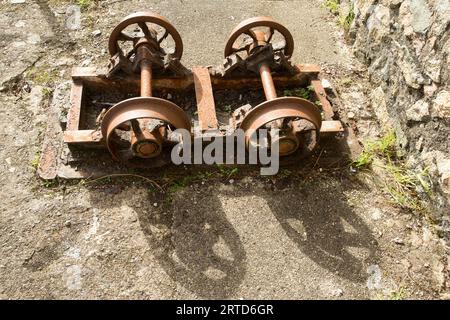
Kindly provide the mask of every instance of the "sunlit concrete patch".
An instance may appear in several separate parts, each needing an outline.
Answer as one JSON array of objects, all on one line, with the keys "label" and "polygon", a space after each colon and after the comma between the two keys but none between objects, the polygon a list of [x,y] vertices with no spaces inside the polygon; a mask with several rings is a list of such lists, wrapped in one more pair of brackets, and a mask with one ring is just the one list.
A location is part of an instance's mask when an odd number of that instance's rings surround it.
[{"label": "sunlit concrete patch", "polygon": [[[20,75],[31,67],[43,54],[40,46],[42,43],[42,34],[50,38],[53,34],[52,29],[38,5],[32,2],[26,6],[26,10],[21,10],[16,6],[7,11],[0,12],[0,28],[3,32],[0,36],[0,49],[2,52],[2,59],[0,59],[0,69],[4,71],[0,75],[0,86]],[[20,59],[17,58],[19,52]]]},{"label": "sunlit concrete patch", "polygon": [[67,267],[66,271],[63,277],[64,277],[65,282],[67,289],[72,290],[80,290],[82,286],[82,274],[81,276],[82,271],[81,267],[78,265],[72,265],[68,267]]},{"label": "sunlit concrete patch", "polygon": [[95,212],[94,210],[94,214],[92,218],[92,221],[90,229],[88,231],[85,236],[85,240],[87,240],[96,235],[99,227],[100,225],[99,218]]},{"label": "sunlit concrete patch", "polygon": [[69,247],[64,254],[68,257],[76,260],[80,259],[80,249],[75,247]]},{"label": "sunlit concrete patch", "polygon": [[379,289],[383,289],[382,274],[380,267],[377,265],[370,265],[367,269],[368,278],[366,284],[368,289],[372,290]]},{"label": "sunlit concrete patch", "polygon": [[[275,196],[263,192],[258,196],[231,197],[224,195],[218,195],[225,213],[231,224],[235,227],[243,242],[247,257],[247,272],[240,289],[236,291],[236,296],[248,297],[254,294],[245,287],[255,287],[260,288],[257,292],[257,298],[274,297],[286,297],[286,292],[289,292],[289,297],[293,299],[300,298],[339,297],[346,291],[355,294],[359,289],[361,295],[365,292],[361,285],[356,291],[351,281],[357,281],[357,277],[347,280],[339,275],[339,270],[328,270],[326,266],[318,264],[308,256],[310,250],[303,250],[302,245],[307,249],[309,241],[315,241],[317,236],[311,231],[310,226],[304,226],[307,222],[295,215],[303,213],[294,211],[291,217],[287,211],[285,217],[281,217]],[[340,250],[349,250],[348,246],[335,251],[318,248],[316,254],[323,258],[336,261],[344,267],[346,256],[352,256],[350,251],[344,254]],[[316,290],[316,288],[323,288],[323,281],[330,283],[342,283],[344,290],[339,286],[334,286],[324,290]],[[332,242],[336,234],[330,235],[322,234]],[[302,210],[298,206],[293,205],[291,211]],[[304,203],[305,213],[309,214],[308,204]],[[315,228],[320,228],[320,220]],[[307,235],[310,231],[312,239]],[[253,203],[250,208],[247,203]],[[319,215],[321,208],[317,208]],[[337,232],[341,232],[338,227]]]}]

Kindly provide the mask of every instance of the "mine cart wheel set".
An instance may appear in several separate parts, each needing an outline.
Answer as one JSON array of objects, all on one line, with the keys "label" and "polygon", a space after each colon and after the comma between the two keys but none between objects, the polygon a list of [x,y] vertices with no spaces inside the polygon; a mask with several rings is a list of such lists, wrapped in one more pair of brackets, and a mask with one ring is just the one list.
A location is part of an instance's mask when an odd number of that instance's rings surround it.
[{"label": "mine cart wheel set", "polygon": [[[225,47],[223,65],[215,68],[196,67],[190,70],[182,66],[183,42],[176,28],[165,18],[152,12],[138,12],[127,17],[114,28],[109,39],[110,65],[102,70],[90,67],[74,68],[72,72],[72,86],[66,127],[63,134],[65,143],[70,147],[85,148],[106,148],[114,159],[127,167],[155,167],[169,163],[171,150],[179,141],[179,136],[173,134],[175,129],[185,129],[191,132],[192,139],[200,138],[204,135],[228,136],[239,128],[244,131],[247,148],[252,134],[262,128],[279,130],[279,157],[297,159],[309,155],[316,146],[321,136],[344,131],[340,121],[333,120],[334,112],[319,78],[320,67],[313,65],[294,65],[289,61],[294,51],[294,41],[290,31],[270,17],[256,17],[242,21],[231,33]],[[240,107],[231,114],[228,123],[218,123],[213,90],[230,90],[257,89],[262,87],[266,101],[254,107],[247,105]],[[119,92],[128,98],[104,109],[98,116],[97,125],[89,127],[83,122],[90,110],[85,96],[92,91],[108,94]],[[194,90],[197,103],[198,128],[194,126],[193,117],[172,101],[154,96],[165,90],[180,91]],[[278,97],[276,87],[280,90],[290,87],[311,87],[318,105],[308,100],[296,97]]]}]

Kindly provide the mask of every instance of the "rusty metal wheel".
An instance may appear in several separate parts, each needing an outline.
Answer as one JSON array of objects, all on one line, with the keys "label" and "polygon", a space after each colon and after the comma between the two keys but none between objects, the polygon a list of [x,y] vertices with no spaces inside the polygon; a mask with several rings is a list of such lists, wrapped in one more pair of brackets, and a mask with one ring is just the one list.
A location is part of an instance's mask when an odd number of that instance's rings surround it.
[{"label": "rusty metal wheel", "polygon": [[[158,47],[170,35],[174,43],[174,47],[172,56],[177,59],[181,59],[183,51],[183,43],[180,35],[174,26],[164,17],[151,12],[137,12],[126,17],[115,27],[110,36],[109,41],[109,52],[112,57],[119,52],[122,52],[124,56],[129,56],[134,52],[132,51],[124,52],[119,43],[120,42],[131,42],[133,46],[141,39],[144,38],[150,41],[156,40]],[[133,36],[125,33],[124,31],[128,26],[136,25],[137,30],[140,30],[142,35],[137,36]],[[148,23],[154,24],[164,29],[162,36],[158,37],[156,30],[148,27]]]},{"label": "rusty metal wheel", "polygon": [[283,97],[264,102],[253,109],[247,114],[240,125],[240,127],[245,133],[245,139],[247,148],[251,142],[252,135],[257,134],[259,129],[278,127],[280,130],[279,145],[279,152],[281,157],[287,156],[295,154],[301,157],[309,155],[317,145],[319,137],[322,121],[320,112],[314,104],[307,100],[295,97]]},{"label": "rusty metal wheel", "polygon": [[154,166],[157,158],[163,155],[163,148],[170,143],[167,139],[169,131],[176,129],[185,129],[190,131],[191,127],[191,122],[183,110],[173,103],[163,99],[152,97],[139,97],[125,100],[117,104],[107,111],[102,121],[102,134],[106,142],[107,147],[114,160],[119,161],[129,166],[140,167],[149,167]]},{"label": "rusty metal wheel", "polygon": [[225,57],[227,57],[237,52],[242,51],[247,49],[241,46],[235,47],[235,43],[238,38],[242,35],[246,35],[250,36],[256,44],[258,41],[252,29],[263,27],[269,28],[269,32],[266,36],[266,42],[270,44],[273,39],[274,34],[276,30],[283,36],[284,40],[284,44],[280,50],[283,50],[284,55],[288,58],[292,56],[294,49],[294,41],[292,36],[288,29],[282,25],[275,21],[270,17],[253,17],[255,18],[250,18],[243,21],[239,24],[236,27],[231,33],[227,42],[224,53]]}]

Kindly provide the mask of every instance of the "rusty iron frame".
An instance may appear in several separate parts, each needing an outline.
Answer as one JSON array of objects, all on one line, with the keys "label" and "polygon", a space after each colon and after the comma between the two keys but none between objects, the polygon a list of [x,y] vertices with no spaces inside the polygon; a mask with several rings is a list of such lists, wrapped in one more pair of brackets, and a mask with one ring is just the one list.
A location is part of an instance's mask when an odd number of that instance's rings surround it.
[{"label": "rusty iron frame", "polygon": [[[181,128],[190,130],[193,139],[224,137],[235,133],[238,128],[245,130],[246,142],[251,133],[268,124],[273,128],[285,129],[279,138],[283,159],[297,160],[299,154],[311,154],[300,148],[300,134],[309,137],[308,151],[313,151],[320,137],[345,131],[341,123],[335,119],[335,112],[319,79],[320,67],[312,64],[291,65],[290,59],[294,50],[294,41],[292,35],[286,28],[269,17],[255,17],[242,21],[232,32],[226,44],[224,64],[218,68],[196,67],[191,70],[186,69],[180,62],[183,50],[183,43],[177,29],[165,18],[153,12],[137,12],[126,17],[115,27],[109,39],[110,63],[107,70],[77,67],[72,70],[72,83],[65,131],[49,125],[38,171],[41,178],[50,179],[58,175],[58,168],[62,168],[58,157],[74,156],[77,148],[67,148],[71,146],[79,146],[84,157],[86,147],[109,150],[112,158],[126,166],[137,167],[127,160],[153,158],[155,163],[170,163],[168,148],[163,152],[163,146],[177,142],[167,135],[171,128]],[[263,90],[267,100],[257,106],[245,105],[235,110],[228,120],[228,124],[219,121],[214,98],[214,90],[239,90],[248,89]],[[152,96],[153,89],[157,91],[175,91],[190,94],[195,92],[198,122],[191,126],[195,116],[189,117],[188,113],[172,102]],[[110,108],[103,108],[97,117],[95,124],[87,124],[85,116],[95,113],[89,108],[91,92],[123,94],[126,98]],[[320,102],[322,112],[310,101],[296,97],[277,97],[277,90],[295,87],[313,87],[312,98]],[[169,34],[176,45],[172,54],[168,54],[159,45]],[[136,36],[124,33],[126,27],[137,24],[144,36]],[[284,47],[272,45],[271,41],[276,31],[284,37]],[[244,34],[253,38],[252,44],[245,41],[235,48],[236,41]],[[133,42],[133,49],[124,52],[119,44],[124,41]],[[163,36],[159,38],[156,30],[146,24],[155,24],[165,29]],[[129,137],[124,139],[118,131],[128,131]],[[151,168],[148,160],[140,168]],[[129,140],[130,146],[123,147],[123,140]],[[305,129],[304,121],[315,128]],[[269,28],[269,35],[260,27]],[[240,56],[244,49],[246,58]],[[64,143],[63,150],[56,149]]]},{"label": "rusty iron frame", "polygon": [[[89,87],[89,90],[118,90],[123,92],[139,94],[140,86],[140,81],[139,77],[128,76],[124,77],[108,78],[105,71],[92,67],[75,67],[72,71],[72,83],[66,129],[62,134],[64,143],[70,146],[74,145],[86,148],[102,148],[107,149],[107,147],[100,128],[94,129],[82,129],[82,116],[85,92]],[[232,89],[240,90],[244,89],[261,88],[261,80],[258,75],[238,78],[225,78],[211,73],[207,67],[197,67],[192,69],[190,74],[182,77],[161,77],[155,76],[152,80],[152,85],[155,90],[193,90],[196,96],[199,121],[202,125],[200,132],[218,128],[218,123],[213,90]],[[341,121],[335,119],[335,113],[319,78],[320,67],[313,64],[297,64],[296,68],[297,72],[291,75],[282,75],[274,74],[273,79],[275,86],[280,89],[290,87],[303,87],[312,86],[314,90],[314,98],[320,101],[324,115],[320,131],[321,136],[333,135],[344,131]],[[41,158],[46,161],[41,161],[38,172],[43,179],[50,179],[57,176],[54,166],[55,161],[47,161],[50,153],[52,157],[58,157],[58,151],[44,148]],[[192,130],[198,131],[196,127]]]},{"label": "rusty iron frame", "polygon": [[[258,77],[238,78],[224,78],[210,75],[207,68],[197,67],[192,69],[192,75],[181,78],[154,78],[151,85],[156,89],[164,89],[181,90],[194,88],[196,96],[199,121],[202,125],[201,131],[218,128],[218,123],[216,113],[213,90],[226,89],[260,88],[262,83]],[[83,91],[86,86],[97,88],[116,88],[120,90],[129,90],[139,92],[139,78],[107,79],[102,73],[91,67],[83,68],[75,67],[71,76],[73,81],[68,115],[67,128],[64,132],[64,142],[68,144],[80,145],[103,145],[101,130],[83,130],[79,128],[83,99]],[[321,103],[324,115],[320,132],[323,135],[343,132],[341,121],[334,120],[334,111],[330,103],[319,79],[320,67],[316,65],[306,64],[297,65],[298,73],[291,76],[282,75],[273,77],[276,87],[299,86],[313,86],[315,96]]]}]

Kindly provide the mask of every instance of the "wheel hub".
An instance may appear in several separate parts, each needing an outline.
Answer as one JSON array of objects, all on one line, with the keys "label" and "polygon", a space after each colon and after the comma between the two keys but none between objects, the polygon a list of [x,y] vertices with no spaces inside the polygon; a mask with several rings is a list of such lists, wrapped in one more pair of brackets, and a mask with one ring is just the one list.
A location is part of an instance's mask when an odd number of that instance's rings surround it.
[{"label": "wheel hub", "polygon": [[[154,97],[140,97],[125,100],[112,107],[105,115],[102,122],[102,133],[105,138],[107,147],[114,159],[131,166],[144,167],[150,164],[144,160],[160,156],[164,149],[165,145],[170,143],[168,136],[168,130],[177,129],[182,129],[191,130],[191,124],[189,119],[183,110],[171,102],[166,100]],[[159,125],[149,130],[150,122],[158,121]]]}]

